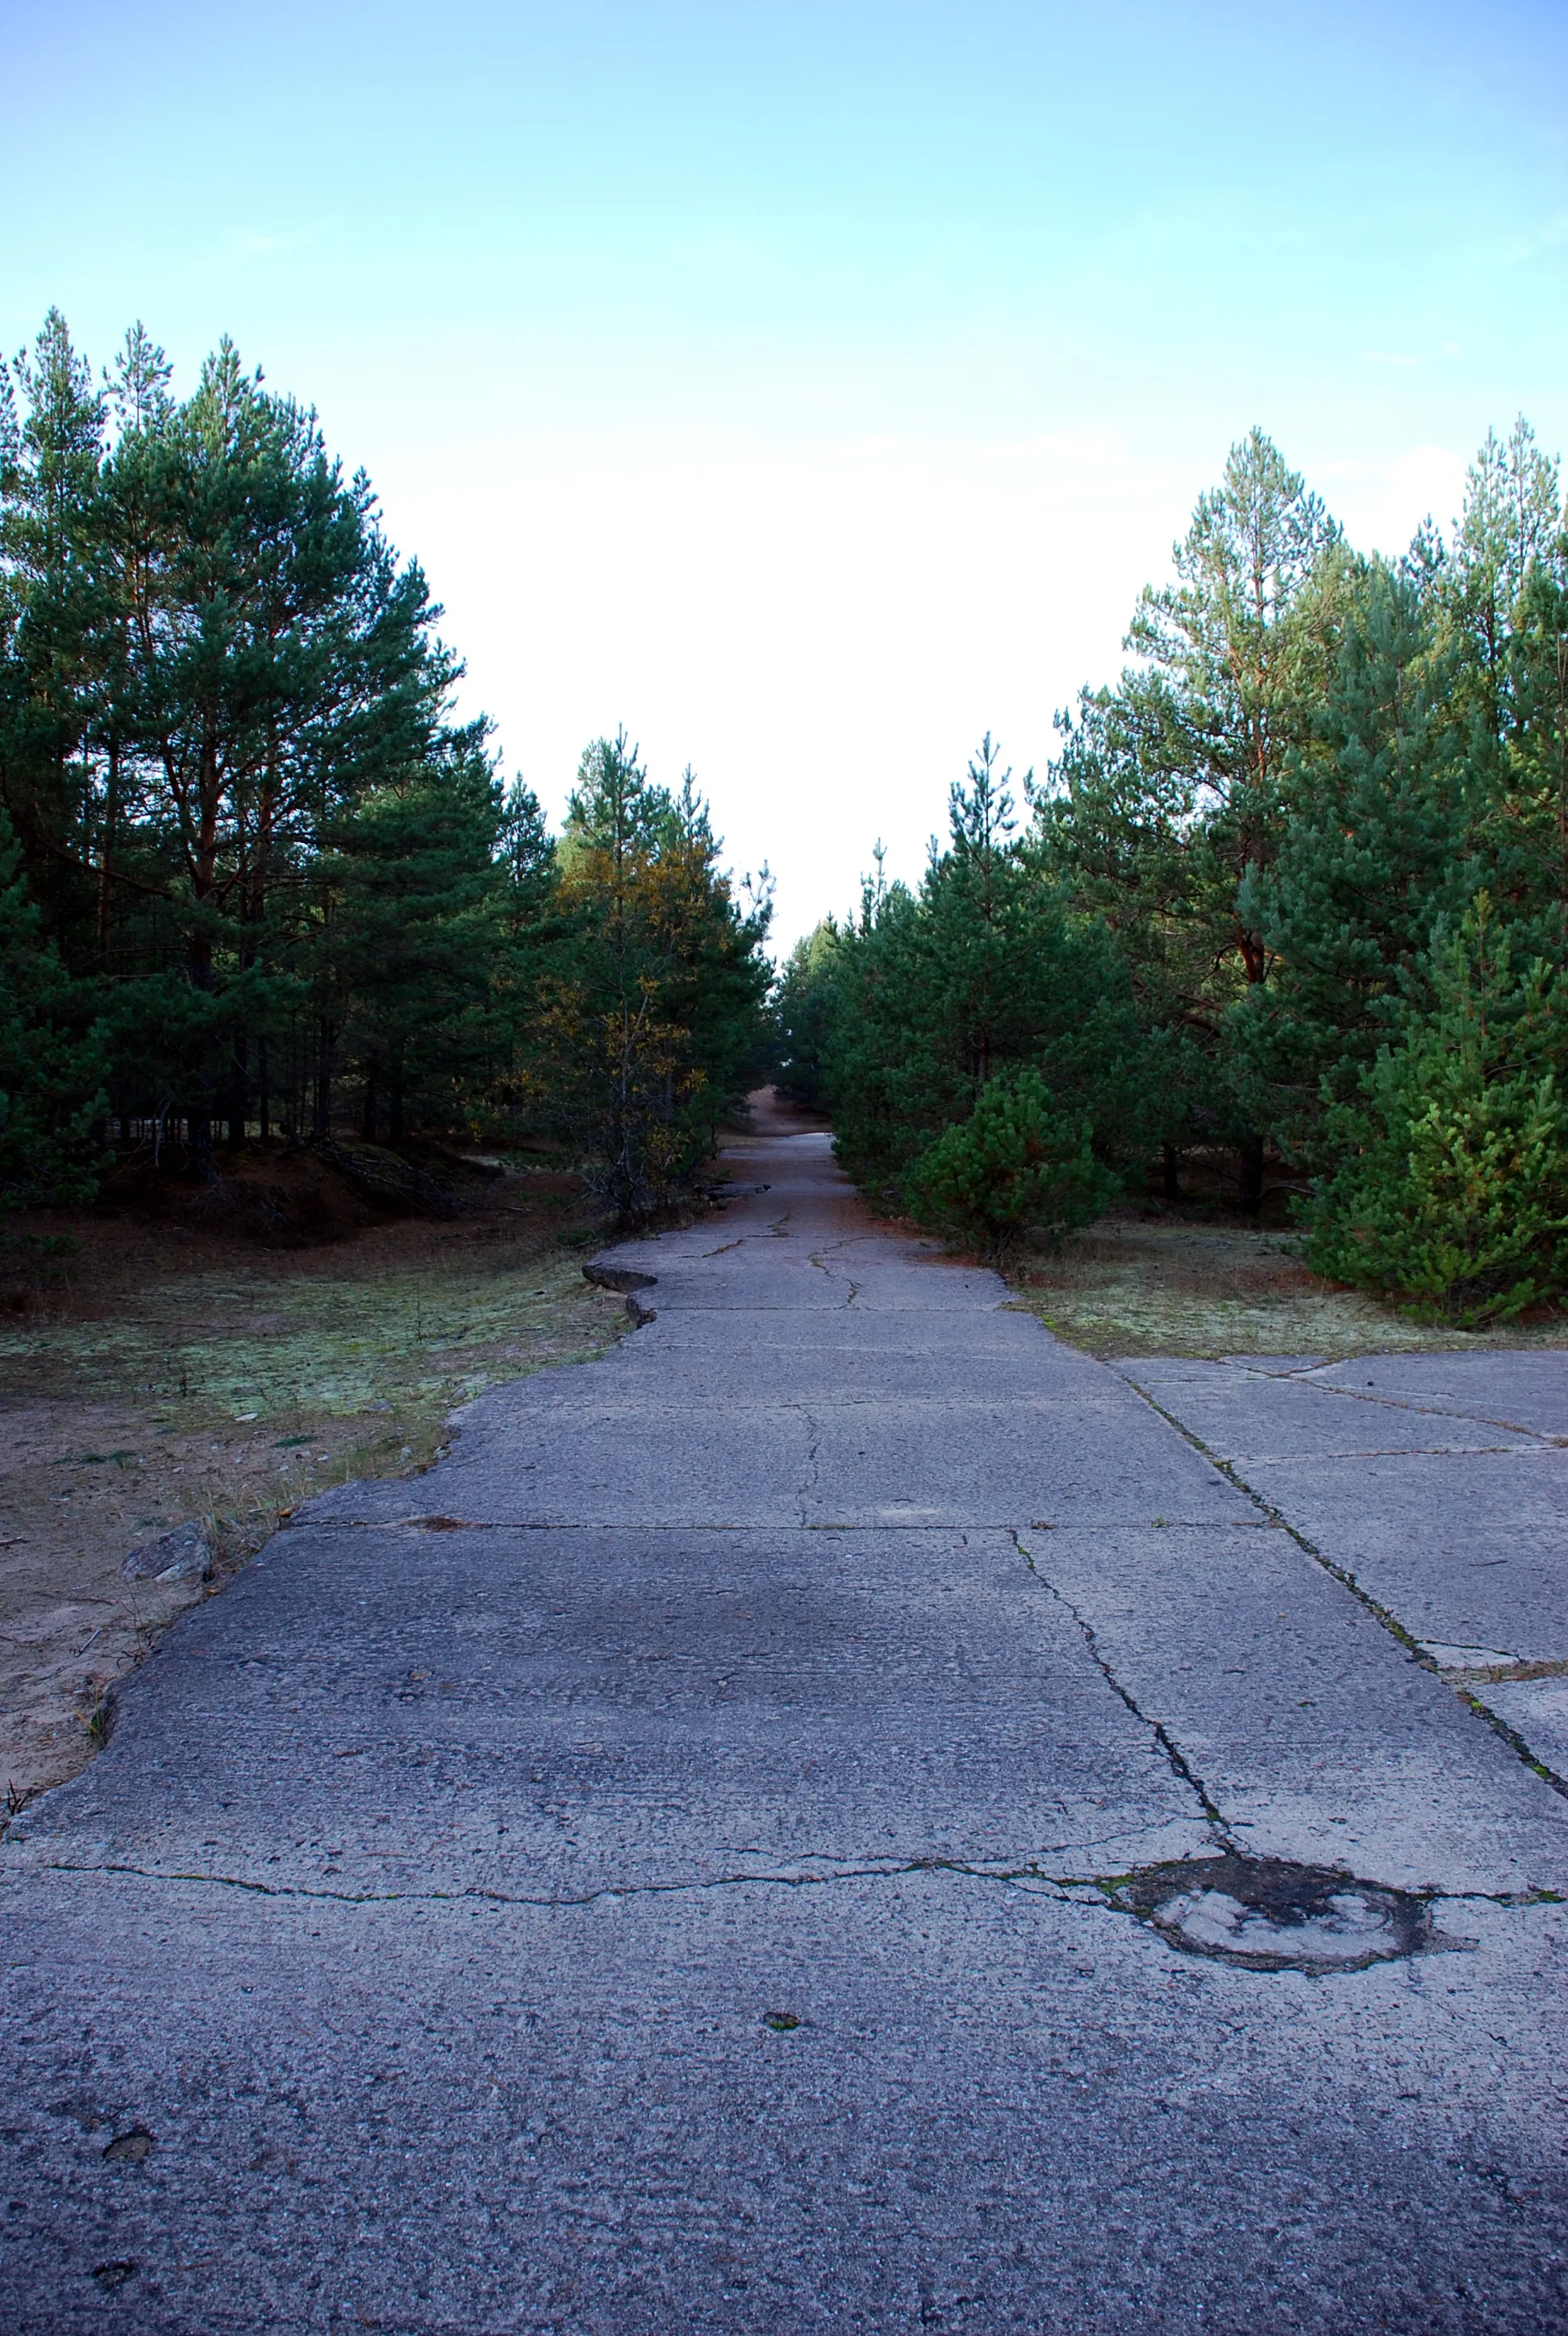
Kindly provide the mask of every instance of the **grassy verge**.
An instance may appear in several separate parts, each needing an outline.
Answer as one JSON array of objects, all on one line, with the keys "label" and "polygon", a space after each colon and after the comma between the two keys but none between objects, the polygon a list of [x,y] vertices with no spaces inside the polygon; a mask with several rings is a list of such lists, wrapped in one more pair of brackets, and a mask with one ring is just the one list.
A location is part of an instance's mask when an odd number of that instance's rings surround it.
[{"label": "grassy verge", "polygon": [[1030,1256],[1010,1273],[1019,1301],[1067,1341],[1098,1356],[1274,1354],[1338,1358],[1362,1352],[1545,1347],[1568,1345],[1568,1321],[1560,1309],[1534,1320],[1473,1333],[1417,1321],[1397,1305],[1324,1282],[1304,1266],[1291,1233],[1177,1212],[1156,1214],[1131,1208],[1115,1212],[1066,1241],[1059,1257]]},{"label": "grassy verge", "polygon": [[[448,1413],[491,1383],[600,1355],[626,1327],[622,1303],[584,1282],[579,1265],[602,1237],[565,1179],[511,1173],[455,1222],[378,1224],[326,1247],[271,1252],[238,1232],[88,1218],[35,1221],[10,1239],[9,1311],[0,1317],[0,1785],[13,1807],[84,1764],[104,1694],[181,1610],[220,1587],[299,1502],[343,1479],[418,1471],[442,1449]],[[131,1550],[191,1521],[202,1526],[211,1551],[209,1573],[170,1582],[126,1580],[122,1563]]]}]

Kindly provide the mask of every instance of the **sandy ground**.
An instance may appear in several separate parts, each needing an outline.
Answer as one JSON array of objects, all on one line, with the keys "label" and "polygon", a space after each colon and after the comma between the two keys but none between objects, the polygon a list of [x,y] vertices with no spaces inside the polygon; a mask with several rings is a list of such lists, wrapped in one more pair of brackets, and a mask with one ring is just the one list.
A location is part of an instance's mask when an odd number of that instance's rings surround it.
[{"label": "sandy ground", "polygon": [[[586,1285],[579,1264],[599,1240],[565,1179],[511,1174],[458,1222],[377,1224],[320,1247],[270,1251],[242,1232],[120,1218],[30,1218],[11,1245],[7,1310],[0,1318],[0,1785],[11,1813],[92,1757],[106,1693],[186,1607],[217,1592],[300,1500],[343,1479],[415,1473],[444,1447],[446,1414],[492,1382],[601,1354],[626,1325],[620,1300]],[[209,1557],[175,1580],[127,1579],[125,1562],[176,1527],[199,1526]]]}]

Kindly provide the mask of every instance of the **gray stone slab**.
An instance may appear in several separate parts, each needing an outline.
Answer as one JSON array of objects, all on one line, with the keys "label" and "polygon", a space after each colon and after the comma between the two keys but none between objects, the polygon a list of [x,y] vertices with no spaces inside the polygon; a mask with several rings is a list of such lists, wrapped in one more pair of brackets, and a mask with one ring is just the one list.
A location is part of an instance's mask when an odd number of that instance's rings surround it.
[{"label": "gray stone slab", "polygon": [[[1452,1909],[1475,1951],[1324,1981],[1236,1971],[1180,1955],[1122,1915],[946,1873],[785,1890],[745,1886],[545,1911],[472,1902],[365,1906],[67,1874],[4,1894],[11,1971],[0,2015],[13,2068],[1,2143],[11,2205],[0,2243],[0,2308],[14,2336],[392,2330],[401,2336],[813,2331],[1182,2329],[1527,2336],[1563,2324],[1567,2228],[1552,2011],[1562,1910]],[[105,2146],[140,2128],[146,2156],[105,2160]],[[1499,2116],[1505,2088],[1526,2114]]]},{"label": "gray stone slab", "polygon": [[1315,1375],[1325,1385],[1341,1386],[1384,1400],[1513,1426],[1529,1435],[1568,1438],[1568,1349],[1541,1351],[1481,1351],[1368,1356],[1327,1366]]},{"label": "gray stone slab", "polygon": [[1246,1480],[1425,1644],[1495,1649],[1517,1660],[1552,1660],[1568,1652],[1568,1455],[1553,1447],[1505,1454],[1427,1455],[1247,1464]]},{"label": "gray stone slab", "polygon": [[[1105,1523],[1247,1520],[1252,1513],[1247,1499],[1154,1422],[1122,1416],[1091,1393],[1080,1405],[992,1405],[882,1399],[836,1405],[818,1397],[787,1409],[757,1404],[660,1408],[623,1403],[527,1420],[518,1436],[476,1435],[432,1483],[344,1486],[311,1506],[310,1519],[365,1524],[430,1512],[433,1505],[475,1524],[614,1526],[634,1514],[650,1527],[882,1526],[1004,1528],[1017,1522],[1091,1520]],[[1123,1470],[1107,1482],[1103,1463],[1108,1440],[1123,1454]]]},{"label": "gray stone slab", "polygon": [[[1040,1340],[1059,1346],[1035,1319],[997,1305],[994,1309],[961,1309],[921,1313],[908,1309],[873,1311],[857,1308],[813,1311],[740,1307],[723,1309],[665,1309],[657,1288],[645,1294],[658,1313],[659,1353],[672,1356],[679,1352],[716,1357],[737,1351],[803,1355],[839,1353],[847,1358],[891,1352],[1022,1357],[1031,1338],[1030,1323]],[[1072,1361],[1082,1370],[1087,1359],[1075,1355]],[[638,1332],[635,1343],[640,1345],[647,1333]]]},{"label": "gray stone slab", "polygon": [[[1111,1405],[1126,1417],[1125,1397],[1115,1380],[1027,1318],[999,1312],[966,1320],[961,1344],[905,1333],[909,1314],[890,1318],[862,1318],[843,1336],[834,1328],[809,1339],[771,1337],[768,1323],[750,1324],[739,1314],[703,1319],[745,1335],[691,1336],[693,1319],[665,1316],[628,1338],[592,1369],[547,1371],[492,1388],[463,1412],[463,1434],[472,1440],[534,1417],[566,1420],[613,1403],[668,1409],[778,1404],[783,1393],[793,1403],[827,1400],[849,1404],[903,1397],[945,1400],[960,1408],[986,1405],[1000,1410],[1037,1401]],[[784,1318],[792,1332],[798,1329],[798,1316]]]},{"label": "gray stone slab", "polygon": [[1425,1410],[1360,1396],[1346,1384],[1241,1368],[1236,1363],[1156,1359],[1123,1365],[1124,1374],[1172,1413],[1217,1456],[1242,1466],[1254,1460],[1417,1451],[1498,1450],[1528,1446],[1537,1441],[1534,1435],[1451,1412]]},{"label": "gray stone slab", "polygon": [[445,1466],[414,1487],[407,1484],[345,1487],[311,1507],[310,1517],[369,1521],[439,1509],[482,1524],[615,1526],[633,1520],[652,1527],[783,1527],[800,1524],[811,1473],[812,1424],[804,1406],[782,1405],[657,1406],[614,1398],[577,1403],[553,1416],[523,1410],[516,1435],[487,1435],[482,1418]]},{"label": "gray stone slab", "polygon": [[1568,1782],[1568,1679],[1559,1677],[1530,1680],[1467,1683],[1466,1691],[1505,1723],[1535,1759],[1552,1770],[1559,1779]]},{"label": "gray stone slab", "polygon": [[1250,1520],[1252,1507],[1218,1473],[1150,1416],[1130,1414],[1089,1378],[1076,1405],[1015,1406],[1001,1411],[893,1402],[864,1406],[813,1406],[814,1478],[806,1496],[805,1516],[823,1522],[998,1524],[1077,1521],[1101,1523]]},{"label": "gray stone slab", "polygon": [[[1079,1358],[1067,1355],[1058,1363],[999,1340],[965,1353],[959,1362],[938,1347],[880,1341],[850,1347],[829,1343],[786,1348],[791,1402],[846,1407],[903,1401],[944,1403],[956,1413],[1001,1413],[1030,1405],[1078,1408],[1089,1401]],[[730,1409],[777,1405],[781,1373],[780,1349],[750,1340],[715,1352],[709,1345],[656,1345],[649,1330],[647,1368],[621,1377],[616,1393],[624,1400],[672,1410],[718,1406]],[[533,1413],[564,1418],[585,1399],[551,1398],[552,1385],[566,1375],[550,1373],[515,1385],[540,1392],[486,1416],[520,1420]],[[486,1419],[464,1418],[465,1433],[484,1429]],[[1116,1403],[1115,1395],[1104,1395],[1099,1403]]]},{"label": "gray stone slab", "polygon": [[1568,1889],[1568,1827],[1563,1799],[1528,1770],[1488,1727],[1280,1528],[1247,1532],[1177,1529],[1142,1533],[1061,1532],[1021,1537],[1040,1578],[1093,1631],[1096,1652],[1139,1709],[1159,1721],[1216,1806],[1228,1834],[1250,1851],[1378,1875],[1406,1887],[1509,1892]]},{"label": "gray stone slab", "polygon": [[144,1870],[354,1893],[478,1889],[535,1901],[710,1882],[721,1874],[941,1862],[1108,1873],[1203,1846],[1203,1818],[1148,1727],[1106,1692],[1066,1610],[1041,1598],[1008,1535],[314,1529],[280,1535],[256,1569],[176,1626],[157,1664],[130,1679],[108,1749],[77,1783],[47,1797],[13,1833],[40,1860],[128,1862]]}]

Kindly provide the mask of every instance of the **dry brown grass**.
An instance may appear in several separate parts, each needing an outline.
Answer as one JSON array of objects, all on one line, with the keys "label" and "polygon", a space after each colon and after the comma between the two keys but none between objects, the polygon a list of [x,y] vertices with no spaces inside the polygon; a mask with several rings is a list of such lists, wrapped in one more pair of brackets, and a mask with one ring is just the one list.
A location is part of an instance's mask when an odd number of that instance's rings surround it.
[{"label": "dry brown grass", "polygon": [[[192,1600],[217,1591],[297,1504],[338,1480],[420,1470],[443,1445],[446,1415],[489,1383],[601,1354],[626,1326],[622,1303],[584,1282],[579,1264],[600,1237],[567,1178],[526,1170],[495,1182],[457,1222],[383,1223],[318,1248],[273,1251],[219,1223],[36,1215],[10,1232],[0,1290],[0,1786],[13,1805],[73,1773],[92,1755],[93,1718],[108,1689]],[[121,1566],[132,1547],[191,1519],[207,1528],[215,1555],[210,1581],[127,1582]]]},{"label": "dry brown grass", "polygon": [[1562,1313],[1477,1334],[1419,1322],[1396,1305],[1322,1281],[1306,1268],[1291,1233],[1198,1214],[1147,1212],[1132,1208],[1115,1212],[1067,1241],[1059,1257],[1030,1256],[1010,1275],[1024,1304],[1061,1337],[1097,1356],[1284,1354],[1340,1358],[1361,1352],[1568,1345],[1568,1324]]}]

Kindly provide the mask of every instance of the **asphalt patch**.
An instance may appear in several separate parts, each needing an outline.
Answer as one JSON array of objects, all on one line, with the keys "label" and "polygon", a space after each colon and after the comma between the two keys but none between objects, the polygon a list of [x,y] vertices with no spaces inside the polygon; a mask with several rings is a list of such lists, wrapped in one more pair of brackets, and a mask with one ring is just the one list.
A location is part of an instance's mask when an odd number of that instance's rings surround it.
[{"label": "asphalt patch", "polygon": [[1415,1893],[1359,1878],[1339,1870],[1229,1853],[1211,1859],[1179,1861],[1144,1871],[1113,1888],[1113,1897],[1183,1951],[1261,1971],[1293,1970],[1315,1975],[1363,1970],[1376,1963],[1411,1957],[1439,1946],[1427,1900]]}]

